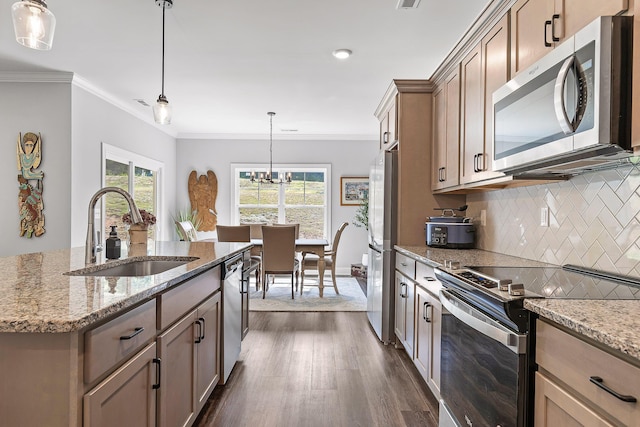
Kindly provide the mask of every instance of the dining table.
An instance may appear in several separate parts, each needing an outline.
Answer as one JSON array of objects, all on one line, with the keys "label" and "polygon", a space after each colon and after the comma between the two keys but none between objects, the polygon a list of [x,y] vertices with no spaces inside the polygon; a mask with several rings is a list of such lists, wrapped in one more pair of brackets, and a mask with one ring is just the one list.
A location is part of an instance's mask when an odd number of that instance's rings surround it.
[{"label": "dining table", "polygon": [[[324,288],[323,279],[325,267],[325,247],[329,245],[327,239],[314,239],[300,238],[295,240],[296,252],[311,252],[315,254],[319,257],[318,264],[318,270],[319,278],[318,285],[320,298],[323,298],[323,290]],[[253,239],[252,237],[251,242],[256,250],[257,251],[261,251],[262,245],[262,239]]]}]

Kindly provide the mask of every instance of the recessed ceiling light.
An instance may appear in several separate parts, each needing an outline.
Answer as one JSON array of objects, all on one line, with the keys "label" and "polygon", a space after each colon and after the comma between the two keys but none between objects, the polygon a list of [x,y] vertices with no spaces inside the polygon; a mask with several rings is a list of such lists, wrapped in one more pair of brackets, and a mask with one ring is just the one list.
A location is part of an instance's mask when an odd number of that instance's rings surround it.
[{"label": "recessed ceiling light", "polygon": [[340,49],[333,51],[334,58],[335,57],[339,59],[346,59],[350,57],[352,53],[352,51],[348,49]]}]

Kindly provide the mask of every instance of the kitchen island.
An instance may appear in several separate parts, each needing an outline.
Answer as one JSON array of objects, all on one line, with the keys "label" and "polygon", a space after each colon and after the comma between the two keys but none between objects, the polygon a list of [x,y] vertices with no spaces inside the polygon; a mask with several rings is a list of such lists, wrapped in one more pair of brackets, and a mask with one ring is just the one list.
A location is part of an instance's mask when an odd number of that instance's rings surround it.
[{"label": "kitchen island", "polygon": [[[56,426],[107,425],[115,421],[127,426],[127,415],[134,413],[136,425],[156,425],[156,414],[159,425],[191,424],[208,394],[218,381],[220,370],[221,264],[239,254],[248,254],[250,243],[191,242],[155,242],[148,253],[160,260],[193,260],[159,274],[133,277],[73,276],[65,273],[86,268],[84,247],[0,258],[0,373],[3,379],[0,389],[0,412],[6,425],[41,425]],[[107,261],[101,259],[90,269],[98,269],[128,261],[125,252],[120,260]],[[209,377],[201,390],[199,373],[205,371]],[[126,388],[132,385],[139,390],[131,393]],[[183,371],[171,372],[178,364]],[[177,389],[182,383],[187,392]]]}]

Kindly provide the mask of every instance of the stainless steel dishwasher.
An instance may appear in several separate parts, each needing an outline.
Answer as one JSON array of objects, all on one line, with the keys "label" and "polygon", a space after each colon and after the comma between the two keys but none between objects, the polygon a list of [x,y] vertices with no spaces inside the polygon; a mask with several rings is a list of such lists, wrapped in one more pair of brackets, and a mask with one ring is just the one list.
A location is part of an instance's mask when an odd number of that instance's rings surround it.
[{"label": "stainless steel dishwasher", "polygon": [[223,315],[223,331],[222,336],[223,346],[222,371],[223,375],[221,383],[225,384],[235,364],[238,359],[241,348],[241,340],[242,332],[241,328],[242,308],[242,281],[243,259],[241,254],[225,261],[222,273],[223,285],[222,289],[223,303],[222,307]]}]

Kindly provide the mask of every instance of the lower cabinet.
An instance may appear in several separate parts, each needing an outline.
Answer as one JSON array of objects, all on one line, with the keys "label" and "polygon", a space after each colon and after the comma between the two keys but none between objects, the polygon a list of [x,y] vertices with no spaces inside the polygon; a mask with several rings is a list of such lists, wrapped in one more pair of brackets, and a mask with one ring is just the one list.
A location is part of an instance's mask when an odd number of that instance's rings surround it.
[{"label": "lower cabinet", "polygon": [[396,336],[400,341],[409,355],[413,358],[414,325],[415,299],[415,282],[396,270],[395,293],[395,332]]},{"label": "lower cabinet", "polygon": [[84,408],[84,426],[141,426],[154,427],[156,423],[156,374],[157,370],[156,343],[151,343],[84,396],[83,402]]},{"label": "lower cabinet", "polygon": [[564,389],[545,376],[537,372],[535,380],[536,393],[535,398],[535,427],[576,426],[613,426]]},{"label": "lower cabinet", "polygon": [[220,363],[219,356],[220,337],[221,293],[217,292],[194,310],[189,313],[158,337],[158,357],[161,361],[161,386],[158,391],[158,426],[169,427],[191,425],[205,402],[209,394],[217,384],[220,376]]},{"label": "lower cabinet", "polygon": [[434,394],[439,398],[440,388],[441,325],[442,315],[442,306],[438,298],[433,295],[419,286],[416,286],[416,318],[414,362],[418,370]]}]

